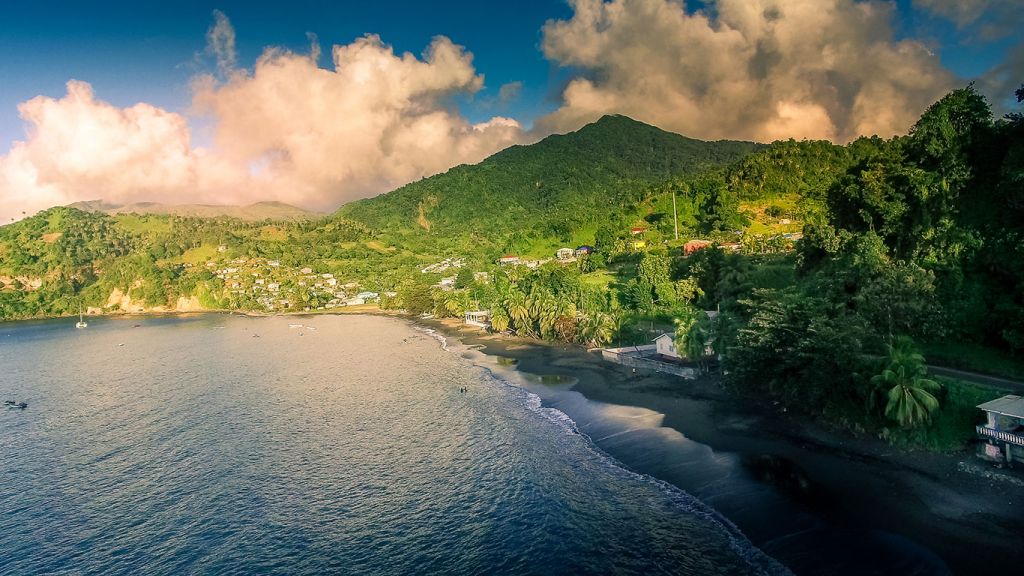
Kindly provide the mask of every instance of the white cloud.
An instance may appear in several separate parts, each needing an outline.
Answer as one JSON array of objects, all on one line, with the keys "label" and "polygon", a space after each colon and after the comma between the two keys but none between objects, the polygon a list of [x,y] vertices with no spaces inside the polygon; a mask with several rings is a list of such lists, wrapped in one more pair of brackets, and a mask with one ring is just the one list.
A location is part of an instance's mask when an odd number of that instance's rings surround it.
[{"label": "white cloud", "polygon": [[142,103],[124,109],[96,100],[90,86],[85,82],[71,81],[67,85],[67,95],[59,99],[37,97],[19,105],[19,113],[29,126],[28,139],[14,143],[7,155],[0,158],[0,221],[7,221],[25,211],[29,213],[48,206],[101,197],[116,202],[158,197],[166,201],[190,201],[200,198],[197,186],[203,179],[215,179],[216,163],[208,160],[206,152],[191,148],[188,124],[182,116]]},{"label": "white cloud", "polygon": [[737,138],[765,141],[788,137],[824,138],[842,142],[866,133],[887,136],[905,132],[921,112],[952,87],[953,78],[924,46],[911,40],[894,41],[890,25],[893,7],[888,3],[845,0],[718,0],[712,10],[687,13],[682,2],[673,0],[571,0],[575,14],[569,21],[548,21],[543,30],[543,50],[550,60],[584,71],[564,88],[562,107],[537,123],[541,131],[566,131],[607,113],[623,113],[670,130],[704,139]]},{"label": "white cloud", "polygon": [[475,162],[519,140],[521,133],[518,123],[501,117],[474,126],[448,107],[448,99],[456,94],[473,94],[481,88],[484,80],[472,67],[472,56],[443,36],[435,38],[421,60],[410,54],[397,55],[376,36],[370,35],[332,50],[334,70],[319,69],[311,57],[270,49],[259,59],[251,75],[236,74],[226,84],[218,85],[209,76],[197,82],[194,103],[196,110],[216,118],[216,147],[237,162],[261,164],[265,178],[275,183],[277,198],[325,208],[337,205],[340,201],[366,196],[446,169],[458,163]]},{"label": "white cloud", "polygon": [[208,33],[209,53],[216,55],[221,80],[209,74],[195,79],[192,113],[207,116],[213,128],[215,145],[209,149],[193,146],[187,117],[145,104],[120,109],[95,98],[88,83],[72,81],[64,98],[36,97],[18,107],[27,127],[26,140],[15,142],[6,156],[0,156],[0,222],[55,205],[100,198],[116,202],[138,201],[236,203],[273,199],[321,210],[335,209],[341,203],[381,192],[460,163],[475,162],[523,138],[518,122],[500,117],[472,125],[449,105],[452,97],[476,93],[484,83],[472,64],[472,55],[442,36],[435,38],[422,57],[396,53],[376,36],[367,36],[347,45],[332,47],[333,69],[318,68],[315,58],[320,54],[314,39],[310,56],[270,48],[260,57],[251,73],[235,68],[234,32],[224,15],[215,12],[216,21]]}]

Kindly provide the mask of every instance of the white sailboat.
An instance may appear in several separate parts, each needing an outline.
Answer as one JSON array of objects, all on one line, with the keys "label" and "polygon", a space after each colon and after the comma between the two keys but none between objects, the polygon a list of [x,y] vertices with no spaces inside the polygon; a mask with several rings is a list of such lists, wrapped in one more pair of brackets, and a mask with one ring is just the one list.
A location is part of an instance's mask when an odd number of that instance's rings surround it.
[{"label": "white sailboat", "polygon": [[83,329],[81,328],[85,328],[89,325],[84,321],[84,317],[80,308],[80,318],[78,322],[76,324],[76,328]]}]

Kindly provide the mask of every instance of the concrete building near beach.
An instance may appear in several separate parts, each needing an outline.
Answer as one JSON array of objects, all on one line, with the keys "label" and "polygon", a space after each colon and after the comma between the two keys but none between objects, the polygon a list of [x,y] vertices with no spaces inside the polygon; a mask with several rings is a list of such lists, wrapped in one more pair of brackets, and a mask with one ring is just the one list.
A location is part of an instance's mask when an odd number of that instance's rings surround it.
[{"label": "concrete building near beach", "polygon": [[977,407],[986,412],[986,423],[976,427],[976,431],[980,439],[984,441],[981,445],[979,455],[984,459],[1004,463],[1011,466],[1015,463],[1024,465],[1024,397],[1016,395],[1008,395],[982,404]]},{"label": "concrete building near beach", "polygon": [[490,310],[479,310],[475,311],[465,311],[465,324],[480,327],[488,330],[491,328],[490,315]]},{"label": "concrete building near beach", "polygon": [[666,357],[679,359],[680,357],[676,349],[673,334],[665,333],[654,339],[657,354]]}]

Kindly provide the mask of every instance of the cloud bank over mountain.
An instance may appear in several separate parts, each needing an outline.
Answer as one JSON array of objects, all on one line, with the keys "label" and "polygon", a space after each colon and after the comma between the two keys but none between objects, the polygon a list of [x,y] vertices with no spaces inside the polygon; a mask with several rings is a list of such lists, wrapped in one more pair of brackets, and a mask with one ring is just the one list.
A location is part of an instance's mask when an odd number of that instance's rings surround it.
[{"label": "cloud bank over mountain", "polygon": [[785,138],[820,138],[844,142],[861,135],[889,136],[905,132],[923,110],[953,86],[954,79],[923,44],[910,40],[894,40],[891,26],[893,7],[887,3],[844,0],[718,0],[711,11],[686,12],[682,3],[671,0],[573,0],[574,16],[568,21],[549,21],[544,29],[543,51],[549,59],[584,71],[564,89],[562,107],[541,122],[550,131],[562,131],[614,111],[671,130],[703,139],[734,138],[767,141]]}]

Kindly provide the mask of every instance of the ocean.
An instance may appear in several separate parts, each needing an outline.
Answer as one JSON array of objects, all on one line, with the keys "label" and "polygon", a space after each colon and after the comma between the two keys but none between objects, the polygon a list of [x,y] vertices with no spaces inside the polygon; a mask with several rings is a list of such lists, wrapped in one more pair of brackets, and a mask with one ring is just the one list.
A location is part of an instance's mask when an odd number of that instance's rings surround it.
[{"label": "ocean", "polygon": [[786,569],[760,550],[712,507],[673,486],[628,469],[577,429],[577,423],[470,350],[448,345],[442,337],[400,319],[364,316],[269,317],[198,315],[185,317],[94,319],[81,331],[68,320],[0,324],[0,397],[29,402],[28,409],[0,411],[0,574],[122,574],[785,574]]}]

